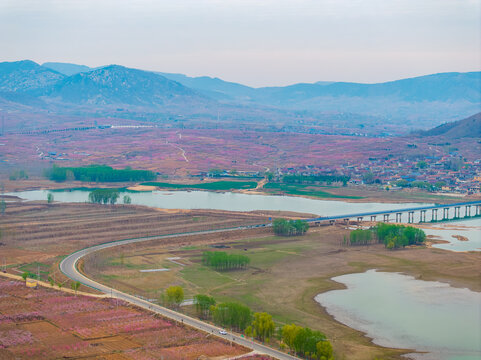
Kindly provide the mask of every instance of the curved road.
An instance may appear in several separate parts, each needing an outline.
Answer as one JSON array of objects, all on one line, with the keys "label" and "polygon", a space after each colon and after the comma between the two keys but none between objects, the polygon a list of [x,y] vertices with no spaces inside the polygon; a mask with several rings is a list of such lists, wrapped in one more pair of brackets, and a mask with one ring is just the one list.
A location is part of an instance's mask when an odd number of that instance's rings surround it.
[{"label": "curved road", "polygon": [[60,264],[60,270],[67,276],[73,280],[112,296],[137,306],[159,314],[163,316],[190,326],[210,334],[214,334],[224,339],[252,349],[260,353],[268,355],[281,360],[300,359],[269,347],[247,339],[237,334],[228,332],[224,336],[218,332],[222,329],[202,321],[149,302],[140,298],[111,288],[90,279],[78,271],[77,266],[78,261],[86,255],[99,250],[132,243],[158,239],[187,236],[206,234],[246,229],[251,227],[238,227],[234,228],[216,230],[174,234],[168,235],[149,237],[128,239],[106,243],[83,249],[76,252],[66,257]]}]

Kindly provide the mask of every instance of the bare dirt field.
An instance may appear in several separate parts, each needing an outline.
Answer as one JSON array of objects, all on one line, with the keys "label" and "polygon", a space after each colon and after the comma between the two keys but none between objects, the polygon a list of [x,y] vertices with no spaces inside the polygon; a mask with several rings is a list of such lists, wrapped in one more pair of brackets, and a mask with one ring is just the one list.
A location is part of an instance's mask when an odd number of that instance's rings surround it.
[{"label": "bare dirt field", "polygon": [[[153,298],[158,297],[164,287],[174,284],[184,286],[187,299],[198,293],[212,294],[218,301],[240,301],[256,311],[266,311],[272,314],[279,325],[293,322],[325,332],[332,343],[339,358],[367,360],[377,357],[384,359],[401,359],[400,355],[408,351],[397,349],[388,349],[374,345],[362,334],[335,321],[314,299],[318,293],[342,287],[330,279],[335,276],[373,269],[410,274],[418,279],[443,281],[457,287],[466,287],[475,291],[481,291],[480,271],[481,253],[458,253],[423,247],[392,251],[385,249],[383,245],[345,247],[340,245],[348,230],[342,225],[312,228],[307,235],[300,237],[276,237],[271,235],[267,229],[258,232],[244,233],[242,238],[228,237],[224,239],[216,237],[191,239],[181,248],[154,242],[122,246],[116,255],[105,251],[94,254],[87,258],[84,267],[86,273],[102,282],[107,283],[127,292],[142,294]],[[212,244],[224,251],[247,255],[252,260],[249,269],[242,271],[218,272],[202,265],[201,255],[204,250],[213,250]],[[144,273],[139,270],[163,267],[170,270],[164,272]],[[178,258],[178,264],[170,262],[171,257]],[[183,311],[190,311],[187,305]]]},{"label": "bare dirt field", "polygon": [[60,279],[67,280],[58,272],[57,265],[64,256],[82,248],[106,242],[129,238],[162,235],[183,232],[207,230],[265,223],[269,215],[258,213],[247,214],[216,211],[167,211],[132,205],[119,205],[111,206],[88,204],[48,204],[44,202],[25,202],[17,201],[8,203],[5,214],[0,217],[0,227],[2,234],[0,241],[0,265],[7,265],[8,271],[17,275],[27,271],[35,274],[39,272],[43,280],[54,274]]},{"label": "bare dirt field", "polygon": [[174,322],[113,299],[96,299],[84,296],[67,295],[58,291],[43,288],[29,289],[21,282],[0,278],[0,359],[10,360],[19,359],[60,359],[58,358],[119,360],[136,359],[169,359],[176,360],[187,359],[192,360],[201,358],[221,360],[239,356],[251,351],[238,345],[233,345],[219,338]]}]

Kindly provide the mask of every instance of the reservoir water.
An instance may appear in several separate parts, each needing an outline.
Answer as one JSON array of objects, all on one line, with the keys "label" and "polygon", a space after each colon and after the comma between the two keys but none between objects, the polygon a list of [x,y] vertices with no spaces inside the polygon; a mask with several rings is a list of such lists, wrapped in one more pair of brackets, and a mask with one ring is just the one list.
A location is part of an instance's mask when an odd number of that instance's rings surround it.
[{"label": "reservoir water", "polygon": [[417,280],[410,276],[394,273],[380,272],[370,270],[366,272],[344,275],[332,279],[345,285],[347,289],[331,291],[317,295],[315,299],[338,321],[358,330],[365,332],[377,345],[409,349],[430,352],[426,354],[415,354],[409,356],[416,359],[468,360],[481,358],[481,294],[467,289],[454,288],[445,283]]},{"label": "reservoir water", "polygon": [[[133,204],[170,209],[211,209],[233,211],[249,211],[260,210],[289,211],[314,214],[319,216],[338,215],[361,212],[380,211],[416,207],[431,204],[411,203],[396,204],[388,203],[351,203],[343,201],[320,200],[288,196],[260,195],[226,192],[221,193],[204,191],[153,191],[149,192],[130,192],[120,193],[120,203],[124,195],[130,195]],[[52,192],[55,201],[66,202],[88,202],[89,191],[73,190],[71,191],[56,191]],[[27,200],[47,200],[48,189],[10,193],[6,195],[14,195]]]},{"label": "reservoir water", "polygon": [[[352,203],[344,201],[321,200],[289,196],[260,195],[226,192],[192,191],[160,191],[132,192],[120,192],[119,202],[121,202],[124,195],[130,196],[133,204],[170,209],[211,209],[231,211],[252,211],[259,210],[282,211],[290,211],[304,213],[309,213],[320,216],[329,216],[349,214],[353,213],[402,209],[432,205],[423,203]],[[462,220],[452,223],[435,224],[435,228],[425,228],[426,234],[437,236],[446,241],[450,241],[450,244],[437,244],[433,246],[454,251],[479,251],[481,247],[481,218],[469,220]],[[6,194],[17,196],[26,200],[46,200],[49,192],[53,193],[55,201],[64,202],[88,202],[89,191],[83,190],[33,190],[35,191],[14,192]],[[462,235],[468,238],[468,241],[458,241],[451,235]],[[419,212],[415,212],[414,220],[419,221]],[[454,208],[450,208],[450,217],[454,217]],[[427,211],[427,221],[431,220],[431,212]],[[461,230],[453,230],[450,224],[458,224],[456,228]],[[402,221],[408,221],[405,213]]]}]

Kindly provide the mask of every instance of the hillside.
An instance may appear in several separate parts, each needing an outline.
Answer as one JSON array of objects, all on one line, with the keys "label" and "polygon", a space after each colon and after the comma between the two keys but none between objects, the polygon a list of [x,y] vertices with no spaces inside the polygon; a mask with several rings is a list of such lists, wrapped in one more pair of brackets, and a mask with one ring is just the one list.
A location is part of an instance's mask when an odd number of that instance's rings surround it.
[{"label": "hillside", "polygon": [[439,136],[450,139],[451,138],[481,138],[481,112],[476,114],[465,119],[459,120],[454,122],[448,123],[443,124],[437,127],[422,133],[423,136]]},{"label": "hillside", "polygon": [[157,74],[116,65],[111,65],[85,73],[79,73],[65,78],[44,91],[43,97],[52,101],[82,105],[87,105],[107,106],[111,105],[122,106],[142,106],[148,108],[153,108],[171,105],[187,105],[193,103],[198,105],[208,103],[209,99],[182,85]]},{"label": "hillside", "polygon": [[405,132],[415,129],[428,129],[445,122],[464,118],[479,111],[481,104],[481,72],[436,74],[376,84],[368,84],[337,82],[323,82],[296,84],[288,86],[255,88],[210,77],[190,77],[180,74],[157,73],[112,65],[97,68],[65,63],[46,63],[42,66],[32,61],[0,62],[0,101],[8,111],[47,111],[58,114],[100,114],[108,116],[128,116],[151,121],[189,118],[212,122],[218,118],[237,126],[243,122],[254,123],[287,131],[302,131],[326,133],[371,134],[380,134]]},{"label": "hillside", "polygon": [[16,93],[35,90],[47,86],[54,84],[65,77],[64,75],[50,69],[43,67],[32,61],[28,60],[22,60],[24,61],[12,62],[4,62],[0,63],[0,92],[11,92]]}]

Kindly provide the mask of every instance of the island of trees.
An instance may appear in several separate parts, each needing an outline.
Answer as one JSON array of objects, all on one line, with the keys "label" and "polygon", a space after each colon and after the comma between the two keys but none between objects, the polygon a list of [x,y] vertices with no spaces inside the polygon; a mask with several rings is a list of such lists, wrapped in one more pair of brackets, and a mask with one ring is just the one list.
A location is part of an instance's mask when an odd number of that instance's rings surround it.
[{"label": "island of trees", "polygon": [[119,191],[116,189],[95,189],[89,193],[89,202],[91,203],[102,204],[109,204],[114,205],[119,197]]},{"label": "island of trees", "polygon": [[156,175],[154,172],[146,170],[135,170],[128,167],[124,169],[114,169],[111,167],[104,165],[91,165],[84,167],[62,167],[54,166],[45,173],[46,177],[53,181],[60,182],[68,180],[75,180],[89,182],[116,182],[139,181],[150,181],[156,179]]}]

